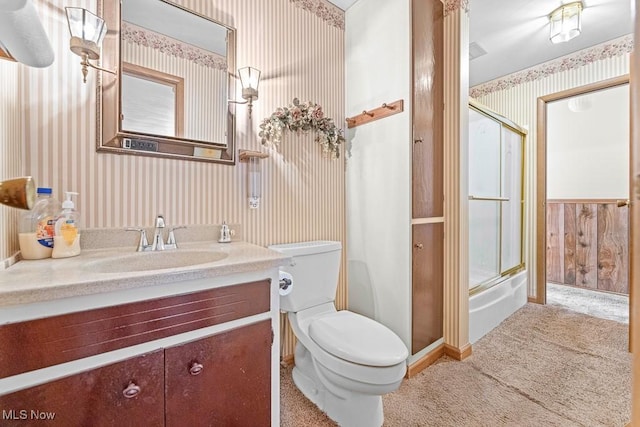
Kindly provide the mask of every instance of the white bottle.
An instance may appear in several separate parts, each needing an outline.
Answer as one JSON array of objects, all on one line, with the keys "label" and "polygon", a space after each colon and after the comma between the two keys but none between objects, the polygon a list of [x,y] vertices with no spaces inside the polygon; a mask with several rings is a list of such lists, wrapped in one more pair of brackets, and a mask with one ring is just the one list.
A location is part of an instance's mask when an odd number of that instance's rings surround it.
[{"label": "white bottle", "polygon": [[21,216],[19,226],[19,242],[22,258],[26,260],[42,259],[51,257],[53,245],[55,220],[60,211],[61,207],[60,203],[52,197],[52,188],[40,187],[37,189],[38,197],[31,211],[26,212]]},{"label": "white bottle", "polygon": [[79,214],[75,209],[74,203],[71,199],[71,195],[78,195],[78,193],[65,191],[66,198],[62,205],[62,210],[55,223],[54,242],[52,258],[62,258],[71,257],[79,255],[81,251],[80,244],[79,219]]}]

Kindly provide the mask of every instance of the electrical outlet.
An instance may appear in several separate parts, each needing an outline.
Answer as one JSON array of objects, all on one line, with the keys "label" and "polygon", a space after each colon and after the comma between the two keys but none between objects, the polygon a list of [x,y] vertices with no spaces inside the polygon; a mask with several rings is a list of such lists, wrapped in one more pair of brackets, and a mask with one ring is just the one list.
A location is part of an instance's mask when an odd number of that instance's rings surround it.
[{"label": "electrical outlet", "polygon": [[158,152],[158,144],[157,142],[139,139],[123,138],[123,148],[135,150],[143,151]]}]

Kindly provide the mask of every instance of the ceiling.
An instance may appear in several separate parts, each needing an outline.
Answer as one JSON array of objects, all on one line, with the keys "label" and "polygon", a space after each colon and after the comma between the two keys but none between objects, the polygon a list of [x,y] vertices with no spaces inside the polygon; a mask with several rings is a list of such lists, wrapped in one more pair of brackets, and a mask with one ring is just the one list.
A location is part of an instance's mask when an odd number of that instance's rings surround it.
[{"label": "ceiling", "polygon": [[[564,2],[558,0],[470,0],[470,43],[477,44],[488,53],[470,61],[470,86],[474,86],[589,47],[629,34],[633,31],[632,24],[631,0],[583,0],[582,32],[580,36],[568,42],[555,45],[549,41],[548,14]],[[358,0],[329,0],[344,11]]]}]

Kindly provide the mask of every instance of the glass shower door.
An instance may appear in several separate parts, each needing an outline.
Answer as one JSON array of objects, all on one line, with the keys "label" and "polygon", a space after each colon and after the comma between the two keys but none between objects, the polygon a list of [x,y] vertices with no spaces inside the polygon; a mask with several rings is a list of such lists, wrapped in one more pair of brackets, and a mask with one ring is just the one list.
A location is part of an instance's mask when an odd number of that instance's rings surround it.
[{"label": "glass shower door", "polygon": [[491,115],[470,107],[469,114],[469,268],[470,290],[491,285],[498,282],[500,278],[522,268],[522,211],[523,147],[524,135],[500,120],[495,114]]},{"label": "glass shower door", "polygon": [[499,123],[485,116],[474,110],[469,111],[469,192],[470,196],[469,205],[469,271],[471,287],[485,282],[500,276],[500,202],[494,199],[500,196],[501,187],[500,154],[501,127]]}]

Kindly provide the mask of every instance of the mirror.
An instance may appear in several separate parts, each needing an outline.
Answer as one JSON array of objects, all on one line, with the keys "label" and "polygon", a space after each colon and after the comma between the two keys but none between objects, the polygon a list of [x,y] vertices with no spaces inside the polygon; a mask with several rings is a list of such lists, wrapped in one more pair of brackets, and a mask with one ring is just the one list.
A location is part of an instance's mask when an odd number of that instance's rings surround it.
[{"label": "mirror", "polygon": [[117,76],[98,72],[98,150],[129,154],[157,156],[235,164],[235,104],[227,102],[234,95],[235,79],[235,30],[169,0],[121,0],[121,2],[104,1],[100,8],[109,30],[103,43],[102,54],[103,67],[117,70]]}]

